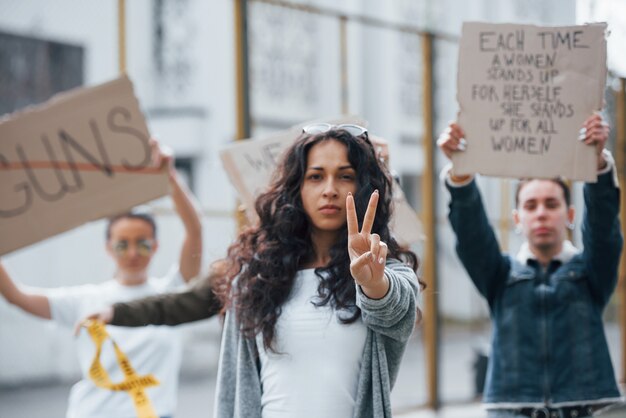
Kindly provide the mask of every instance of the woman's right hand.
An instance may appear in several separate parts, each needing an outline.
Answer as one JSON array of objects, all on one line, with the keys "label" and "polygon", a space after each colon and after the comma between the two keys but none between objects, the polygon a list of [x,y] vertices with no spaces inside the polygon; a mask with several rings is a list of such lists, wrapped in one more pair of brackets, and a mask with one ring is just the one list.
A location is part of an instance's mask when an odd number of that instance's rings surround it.
[{"label": "woman's right hand", "polygon": [[[448,159],[452,160],[452,155],[456,152],[462,152],[466,150],[467,143],[465,139],[465,134],[461,127],[455,122],[451,122],[448,127],[439,137],[437,141],[438,146],[447,157]],[[470,175],[457,176],[453,174],[453,170],[449,172],[450,180],[454,183],[463,183],[470,179]]]},{"label": "woman's right hand", "polygon": [[465,139],[465,135],[461,127],[455,122],[451,122],[443,133],[439,137],[437,141],[438,146],[447,157],[451,160],[454,152],[465,151],[467,143]]},{"label": "woman's right hand", "polygon": [[89,320],[94,320],[104,322],[102,323],[108,324],[113,320],[114,310],[113,306],[107,306],[107,307],[99,311],[90,314],[86,316],[77,323],[74,330],[74,334],[77,335],[80,333],[80,329],[83,323]]}]

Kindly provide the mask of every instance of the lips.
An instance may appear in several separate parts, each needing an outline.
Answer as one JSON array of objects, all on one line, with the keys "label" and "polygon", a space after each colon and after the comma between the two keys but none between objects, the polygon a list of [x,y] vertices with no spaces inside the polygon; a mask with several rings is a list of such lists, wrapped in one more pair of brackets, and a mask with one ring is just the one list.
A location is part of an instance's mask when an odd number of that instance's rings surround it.
[{"label": "lips", "polygon": [[325,205],[321,207],[320,206],[319,210],[322,214],[329,215],[338,214],[341,210],[340,206],[333,205]]},{"label": "lips", "polygon": [[537,235],[545,235],[550,233],[551,231],[549,228],[545,227],[541,227],[534,229],[533,233],[534,232]]}]

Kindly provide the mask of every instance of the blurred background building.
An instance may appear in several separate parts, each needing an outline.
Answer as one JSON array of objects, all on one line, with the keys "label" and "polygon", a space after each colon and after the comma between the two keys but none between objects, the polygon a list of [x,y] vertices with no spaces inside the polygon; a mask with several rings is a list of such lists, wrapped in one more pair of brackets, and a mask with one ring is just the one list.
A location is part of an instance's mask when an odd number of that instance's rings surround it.
[{"label": "blurred background building", "polygon": [[[608,118],[615,118],[614,88],[626,74],[623,49],[614,39],[626,39],[625,2],[606,0],[437,0],[308,0],[249,0],[247,4],[249,87],[246,91],[250,109],[249,130],[253,136],[270,133],[307,120],[349,113],[368,119],[370,131],[390,141],[391,167],[399,173],[405,194],[416,211],[423,214],[424,183],[433,173],[425,173],[426,147],[457,113],[456,80],[458,41],[463,20],[562,25],[602,20],[610,22],[609,62],[611,67],[607,91]],[[236,195],[221,166],[218,151],[238,137],[235,0],[136,0],[125,2],[110,0],[0,0],[0,115],[43,101],[58,91],[105,82],[119,75],[118,5],[126,4],[126,67],[153,135],[174,150],[179,169],[202,204],[205,242],[205,264],[222,256],[236,232]],[[471,401],[475,395],[473,367],[474,351],[488,344],[488,310],[455,256],[453,236],[446,220],[446,195],[435,185],[436,272],[439,321],[439,397],[443,403]],[[69,331],[27,315],[0,299],[0,391],[73,381],[80,375]],[[108,280],[114,270],[104,251],[104,221],[92,223],[8,255],[3,260],[16,279],[27,285],[53,287]],[[183,327],[187,342],[183,374],[214,374],[219,338],[218,320]],[[519,241],[509,220],[513,202],[513,182],[496,179],[479,179],[490,218],[498,230],[503,248],[516,252]],[[399,383],[404,394],[402,408],[427,403],[427,362],[423,350],[422,329],[418,329]],[[177,257],[182,228],[167,198],[151,203],[159,224],[161,246],[153,264],[153,275],[164,274]],[[428,133],[424,113],[425,87],[433,90],[432,133]],[[615,302],[608,313],[609,334],[617,336]],[[613,344],[616,371],[620,370],[619,344]],[[426,68],[432,68],[432,85],[424,86]],[[442,167],[445,159],[436,153],[434,173]],[[427,41],[432,47],[432,63],[423,52]],[[578,189],[574,202],[579,207],[582,200]]]}]

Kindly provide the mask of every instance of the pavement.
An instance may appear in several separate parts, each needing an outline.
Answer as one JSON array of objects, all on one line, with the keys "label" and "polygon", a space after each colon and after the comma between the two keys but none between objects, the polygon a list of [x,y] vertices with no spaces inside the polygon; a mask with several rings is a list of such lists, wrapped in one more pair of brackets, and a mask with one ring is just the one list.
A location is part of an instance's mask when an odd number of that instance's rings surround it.
[{"label": "pavement", "polygon": [[[487,343],[489,339],[489,327],[475,327],[443,326],[441,332],[440,361],[440,394],[443,407],[437,411],[424,408],[427,397],[425,359],[421,330],[415,332],[407,348],[396,384],[392,393],[392,401],[395,417],[406,418],[486,418],[486,413],[474,397],[474,375],[473,371],[474,351]],[[175,418],[210,418],[212,414],[219,343],[219,325],[215,322],[207,321],[206,332],[187,334],[180,381],[178,406]],[[0,418],[64,418],[68,395],[72,382],[34,382],[26,385],[7,387],[0,386]],[[609,325],[606,329],[616,370],[619,370],[619,329],[614,325]]]}]

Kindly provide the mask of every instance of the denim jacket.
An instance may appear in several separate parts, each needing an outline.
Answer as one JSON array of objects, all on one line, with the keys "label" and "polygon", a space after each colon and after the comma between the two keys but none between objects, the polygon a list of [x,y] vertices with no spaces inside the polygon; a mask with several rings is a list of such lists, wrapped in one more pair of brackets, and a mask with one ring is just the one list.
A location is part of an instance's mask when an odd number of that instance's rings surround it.
[{"label": "denim jacket", "polygon": [[457,238],[456,250],[472,281],[488,303],[493,326],[492,346],[483,401],[491,407],[540,406],[565,406],[573,404],[609,401],[620,397],[603,328],[602,313],[616,285],[618,264],[623,242],[618,219],[619,203],[619,190],[612,181],[611,173],[599,175],[597,183],[584,185],[585,212],[582,227],[584,250],[565,263],[553,259],[545,271],[533,259],[524,264],[512,257],[501,253],[493,230],[489,224],[475,180],[463,187],[448,187],[451,197],[449,218]]}]

